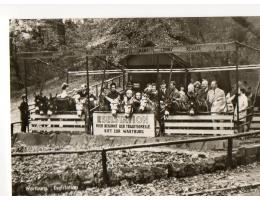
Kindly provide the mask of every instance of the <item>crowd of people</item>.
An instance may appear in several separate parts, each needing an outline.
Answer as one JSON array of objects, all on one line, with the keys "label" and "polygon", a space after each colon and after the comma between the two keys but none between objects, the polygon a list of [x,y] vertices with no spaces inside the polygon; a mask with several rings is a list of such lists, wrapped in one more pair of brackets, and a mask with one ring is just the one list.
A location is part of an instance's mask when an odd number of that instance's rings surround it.
[{"label": "crowd of people", "polygon": [[[217,81],[213,80],[209,85],[208,80],[204,79],[201,81],[191,81],[185,90],[185,86],[177,86],[175,81],[171,81],[168,86],[165,81],[161,81],[160,87],[158,91],[155,83],[148,83],[145,89],[141,91],[139,83],[132,84],[128,84],[126,90],[120,94],[116,88],[116,84],[112,83],[110,86],[110,90],[107,94],[103,93],[102,94],[105,100],[105,105],[101,108],[104,110],[110,110],[115,113],[112,107],[112,103],[121,105],[122,111],[125,111],[127,105],[132,105],[132,113],[138,113],[146,111],[156,110],[156,106],[160,101],[160,106],[164,107],[165,113],[163,114],[174,114],[178,112],[188,112],[188,114],[193,115],[203,112],[208,112],[214,115],[228,113],[234,113],[234,120],[238,126],[241,124],[245,124],[245,126],[241,126],[241,130],[246,130],[248,126],[246,122],[250,121],[250,117],[248,115],[252,110],[251,105],[252,107],[253,96],[251,87],[248,86],[246,81],[239,81],[238,86],[238,107],[236,104],[236,97],[237,89],[235,84],[230,92],[226,92],[219,87]],[[237,114],[239,111],[239,120],[237,123]],[[147,109],[147,108],[149,104],[151,109]]]},{"label": "crowd of people", "polygon": [[[208,80],[204,79],[200,82],[191,80],[186,89],[184,86],[177,86],[175,81],[172,81],[167,85],[164,79],[161,83],[158,91],[156,83],[148,83],[143,90],[140,87],[140,83],[128,83],[125,90],[121,92],[118,91],[116,83],[111,83],[108,91],[104,89],[101,90],[99,97],[94,96],[93,91],[89,90],[89,100],[91,109],[98,105],[100,111],[111,111],[114,116],[119,112],[124,112],[126,117],[130,117],[132,113],[157,112],[159,111],[159,119],[167,117],[170,114],[174,114],[178,112],[186,112],[191,115],[195,115],[202,112],[209,112],[213,115],[229,112],[230,113],[234,113],[234,121],[237,121],[236,88],[235,86],[230,92],[226,92],[218,87],[218,83],[214,79],[209,85]],[[73,99],[72,105],[74,110],[76,110],[81,116],[85,109],[87,101],[87,87],[85,83],[78,89],[74,89],[68,93],[68,84],[64,83],[61,85],[62,92],[55,97],[59,99]],[[240,80],[238,89],[239,115],[239,122],[236,124],[243,124],[251,119],[246,115],[253,110],[248,108],[252,105],[253,97],[251,87],[248,87],[246,82],[241,82]],[[50,94],[50,97],[35,97],[36,108],[38,106],[37,102],[39,98],[46,99],[46,113],[48,114],[48,105],[54,107],[54,103],[51,103],[53,98]],[[24,120],[28,108],[25,104],[25,98],[23,95],[23,101],[20,106],[21,116]],[[55,107],[61,106],[56,103]],[[246,126],[242,128],[245,129]],[[24,132],[25,127],[23,127]]]}]

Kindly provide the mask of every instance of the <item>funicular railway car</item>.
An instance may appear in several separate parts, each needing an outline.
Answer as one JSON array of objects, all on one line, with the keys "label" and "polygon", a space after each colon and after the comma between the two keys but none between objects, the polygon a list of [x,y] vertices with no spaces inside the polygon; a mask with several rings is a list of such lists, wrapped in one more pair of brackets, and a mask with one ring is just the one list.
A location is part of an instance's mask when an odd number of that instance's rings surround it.
[{"label": "funicular railway car", "polygon": [[[70,97],[64,98],[56,98],[55,104],[58,106],[54,112],[52,109],[51,114],[47,111],[44,113],[35,112],[36,108],[35,104],[32,110],[30,119],[30,132],[41,132],[46,133],[55,132],[86,133],[86,114],[87,113],[86,108],[87,107],[85,102],[84,104],[72,102],[72,108],[68,109],[68,102],[75,100]],[[108,84],[112,82],[116,82],[120,85],[122,81],[122,76],[115,76],[115,77],[105,80],[103,84]],[[101,86],[101,82],[96,84],[88,86],[92,91],[96,91],[96,93]],[[70,94],[74,91],[69,91],[68,94]],[[81,108],[78,109],[79,105]],[[93,107],[95,108],[95,104]]]},{"label": "funicular railway car", "polygon": [[[122,94],[131,82],[131,86],[137,85],[140,90],[144,89],[147,83],[153,82],[156,83],[156,90],[160,91],[160,85],[163,79],[168,85],[173,79],[177,85],[183,85],[186,89],[193,74],[200,73],[216,73],[226,71],[230,71],[233,84],[237,95],[239,88],[239,81],[241,76],[250,71],[258,71],[260,68],[260,64],[240,65],[238,56],[235,56],[234,64],[227,66],[205,67],[194,67],[179,55],[196,55],[206,53],[220,53],[233,52],[237,55],[240,48],[248,48],[252,50],[249,46],[244,45],[237,42],[229,42],[227,43],[210,43],[184,46],[131,48],[106,50],[98,49],[88,49],[86,59],[86,71],[68,71],[66,76],[87,76],[86,82],[87,88],[93,88],[95,93],[99,98],[104,90],[104,86],[115,81],[119,87]],[[154,137],[156,136],[182,134],[189,135],[211,135],[234,134],[239,127],[235,125],[234,121],[239,121],[239,108],[234,120],[234,112],[229,112],[214,114],[209,111],[199,112],[194,115],[182,110],[165,115],[165,109],[162,114],[158,106],[154,109],[150,112],[134,113],[127,117],[125,111],[119,111],[113,116],[111,112],[100,108],[100,104],[94,108],[90,108],[89,90],[87,90],[86,114],[79,117],[76,113],[54,114],[52,116],[42,115],[32,115],[30,125],[32,131],[59,132],[79,132],[97,135],[120,136]],[[88,65],[90,59],[103,59],[107,65],[116,68],[111,70],[106,67],[102,70],[89,70]],[[251,112],[252,118],[248,123],[251,129],[260,129],[260,115],[256,112]],[[89,75],[103,75],[102,82],[92,86],[89,85]],[[254,73],[255,79],[254,81],[255,91],[253,106],[257,105],[258,92],[259,86],[255,83],[259,82],[257,73]],[[117,64],[108,61],[104,57],[122,55],[123,59]],[[115,78],[105,80],[106,74],[118,74]],[[158,98],[155,97],[157,105],[160,105],[159,96],[160,92],[158,92]],[[236,104],[238,100],[236,97]]]},{"label": "funicular railway car", "polygon": [[[247,80],[250,85],[254,86],[254,96],[252,105],[248,107],[248,110],[257,110],[258,108],[251,108],[257,106],[257,98],[259,86],[259,74],[260,64],[240,65],[238,55],[240,49],[247,48],[251,50],[256,50],[237,42],[229,42],[227,43],[213,43],[184,46],[170,47],[148,47],[132,49],[116,49],[103,51],[98,49],[91,49],[89,55],[92,56],[115,56],[119,54],[126,56],[119,62],[123,67],[123,73],[126,79],[125,82],[129,82],[133,85],[139,85],[142,91],[147,83],[156,82],[156,89],[160,92],[160,85],[163,79],[169,84],[172,79],[179,85],[187,86],[193,74],[200,73],[205,74],[209,76],[213,73],[226,72],[230,72],[231,85],[235,86],[234,91],[237,96],[239,89],[239,84],[240,80]],[[259,129],[259,114],[253,111],[248,112],[251,117],[249,120],[243,120],[240,113],[238,99],[237,97],[234,104],[238,104],[237,113],[227,111],[219,113],[213,113],[209,110],[205,111],[200,111],[193,115],[184,110],[172,113],[168,116],[163,115],[163,125],[158,118],[154,117],[155,123],[155,135],[162,135],[159,130],[164,129],[163,135],[174,135],[178,134],[193,135],[216,135],[233,134],[238,131],[240,126],[246,125],[252,129]],[[206,53],[224,53],[233,53],[234,57],[233,61],[233,65],[210,67],[194,67],[183,59],[180,55],[185,54],[189,55],[194,54],[196,55]],[[96,127],[97,134],[112,135],[120,135],[120,130],[112,130],[100,129]],[[102,113],[98,112],[93,118],[102,117]],[[240,123],[236,125],[235,121],[242,121],[245,123]],[[121,125],[115,120],[114,124],[118,123],[116,127]],[[96,126],[100,124],[94,124],[94,131]],[[121,131],[121,136],[126,133]],[[253,70],[253,74],[248,73]],[[249,74],[248,78],[244,74]],[[130,119],[128,123],[133,123]],[[103,115],[108,115],[107,113],[103,113]],[[155,116],[157,111],[155,108]],[[141,115],[139,113],[135,115]],[[211,78],[210,80],[215,80]]]}]

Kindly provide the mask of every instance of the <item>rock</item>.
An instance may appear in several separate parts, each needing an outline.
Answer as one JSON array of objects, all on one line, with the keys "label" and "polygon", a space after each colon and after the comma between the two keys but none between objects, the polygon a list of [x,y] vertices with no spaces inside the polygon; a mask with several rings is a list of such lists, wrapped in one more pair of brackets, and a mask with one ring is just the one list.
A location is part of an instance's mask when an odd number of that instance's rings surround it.
[{"label": "rock", "polygon": [[226,157],[221,156],[223,157],[217,158],[215,158],[215,170],[222,170],[226,169],[226,159],[223,159]]},{"label": "rock", "polygon": [[211,172],[214,171],[214,166],[215,168],[214,164],[215,166],[215,160],[212,158],[208,159],[206,162],[206,166],[207,172]]},{"label": "rock", "polygon": [[123,186],[129,186],[129,182],[125,179],[121,181],[120,180],[120,185]]},{"label": "rock", "polygon": [[154,179],[167,178],[168,173],[166,168],[160,167],[151,167],[151,170],[153,174],[154,178]]},{"label": "rock", "polygon": [[185,175],[183,176],[192,176],[196,175],[196,166],[192,163],[187,164],[184,168],[184,171]]}]

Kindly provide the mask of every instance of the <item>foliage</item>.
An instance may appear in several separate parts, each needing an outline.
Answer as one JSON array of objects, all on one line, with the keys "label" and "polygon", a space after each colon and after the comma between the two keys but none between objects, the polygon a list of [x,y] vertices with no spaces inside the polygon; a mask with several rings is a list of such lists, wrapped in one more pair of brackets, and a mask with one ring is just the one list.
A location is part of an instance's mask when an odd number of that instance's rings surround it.
[{"label": "foliage", "polygon": [[[70,67],[79,68],[84,64],[85,58],[84,54],[86,47],[114,48],[119,47],[159,46],[182,45],[211,42],[209,43],[232,41],[236,40],[256,47],[260,46],[259,40],[259,18],[255,17],[233,17],[235,18],[227,17],[207,18],[129,18],[89,19],[48,19],[10,20],[10,35],[11,65],[15,70],[16,76],[13,80],[21,79],[21,67],[16,54],[22,51],[56,51],[61,52],[59,56],[48,61],[53,64],[52,71],[56,71],[55,76],[62,76],[64,70]],[[199,59],[193,59],[191,63],[195,66],[214,66],[230,64],[234,60],[227,58],[231,55],[215,54],[206,54]],[[249,51],[243,53],[242,63],[256,63],[258,56],[254,53]],[[117,63],[121,57],[109,58]],[[70,57],[65,54],[69,51],[74,53]],[[188,63],[187,57],[184,57]]]}]

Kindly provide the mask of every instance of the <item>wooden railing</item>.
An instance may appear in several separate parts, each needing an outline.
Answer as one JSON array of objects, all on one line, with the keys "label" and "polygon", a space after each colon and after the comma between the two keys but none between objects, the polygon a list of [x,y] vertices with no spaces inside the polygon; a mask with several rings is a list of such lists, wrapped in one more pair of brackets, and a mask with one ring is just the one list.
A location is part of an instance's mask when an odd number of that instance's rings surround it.
[{"label": "wooden railing", "polygon": [[[104,85],[103,86],[104,88],[108,87],[109,84],[113,82],[116,83],[117,87],[123,87],[124,82],[123,77],[123,75],[118,75],[120,76],[116,76],[108,79],[104,81]],[[102,83],[95,83],[97,84],[90,85],[90,90],[94,90],[95,92],[96,97],[98,97],[100,93],[100,88],[101,90]],[[73,90],[69,90],[71,91],[68,91],[68,94],[73,93]]]},{"label": "wooden railing", "polygon": [[11,136],[13,136],[14,132],[14,126],[17,124],[21,124],[22,122],[20,120],[19,122],[15,122],[11,123]]},{"label": "wooden railing", "polygon": [[[113,82],[116,83],[117,87],[119,87],[119,88],[123,86],[123,75],[121,75],[105,80],[104,83],[105,84],[104,87],[106,87],[111,83]],[[102,83],[96,83],[98,84],[91,85],[90,88],[95,90],[95,94],[97,98],[99,96]]]}]

